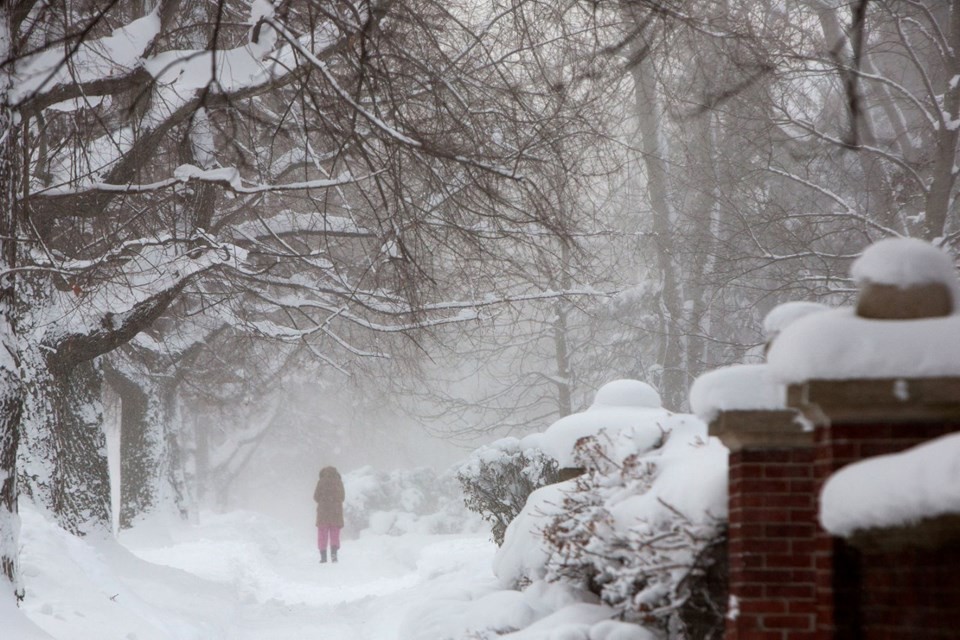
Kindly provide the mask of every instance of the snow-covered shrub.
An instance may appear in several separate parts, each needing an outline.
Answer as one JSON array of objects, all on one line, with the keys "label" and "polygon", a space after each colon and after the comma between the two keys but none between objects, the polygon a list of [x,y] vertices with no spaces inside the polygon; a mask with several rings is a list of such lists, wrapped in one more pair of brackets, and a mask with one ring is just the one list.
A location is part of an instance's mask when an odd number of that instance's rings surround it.
[{"label": "snow-covered shrub", "polygon": [[505,543],[495,560],[495,571],[503,586],[519,586],[540,580],[565,583],[591,591],[626,620],[637,622],[670,638],[711,638],[721,631],[726,600],[723,552],[726,512],[726,450],[717,440],[707,438],[704,424],[693,416],[676,414],[656,420],[661,436],[653,442],[625,431],[582,438],[575,448],[576,460],[587,471],[576,479],[539,490],[507,531]]},{"label": "snow-covered shrub", "polygon": [[[575,481],[573,490],[564,494],[562,511],[548,522],[542,532],[550,553],[546,566],[546,580],[573,583],[599,595],[602,601],[620,611],[624,618],[667,631],[671,637],[687,637],[681,609],[694,591],[701,592],[699,581],[712,567],[705,567],[703,553],[723,535],[724,520],[717,514],[699,512],[690,513],[679,504],[673,504],[656,485],[664,479],[664,469],[679,462],[677,454],[699,459],[696,450],[710,447],[705,439],[680,440],[679,446],[667,447],[673,438],[672,432],[664,432],[663,438],[648,451],[619,456],[616,445],[601,435],[582,439],[577,446],[577,456],[587,472]],[[715,630],[722,631],[724,594],[719,594]],[[682,479],[695,491],[696,474]]]},{"label": "snow-covered shrub", "polygon": [[411,470],[378,471],[368,466],[347,473],[344,477],[345,492],[344,515],[346,535],[357,535],[366,528],[380,534],[399,535],[410,532],[433,533],[452,533],[478,530],[477,518],[463,507],[459,492],[451,474],[438,474],[431,469],[423,467]]},{"label": "snow-covered shrub", "polygon": [[535,449],[522,449],[519,440],[515,438],[504,438],[475,451],[456,473],[463,492],[466,507],[479,515],[490,524],[493,538],[497,545],[502,545],[504,534],[508,525],[522,510],[529,496],[534,490],[560,480],[557,461]]},{"label": "snow-covered shrub", "polygon": [[656,423],[668,418],[669,412],[662,408],[659,395],[653,387],[639,380],[619,379],[605,384],[596,392],[593,403],[585,411],[560,418],[543,432],[533,433],[521,438],[504,438],[475,451],[459,471],[458,475],[468,508],[478,513],[491,524],[494,541],[502,546],[505,529],[520,512],[531,493],[540,488],[557,482],[562,476],[560,469],[579,467],[573,456],[575,444],[582,437],[596,434],[602,429],[611,436],[627,433],[631,443],[637,447],[649,447],[660,435]]}]

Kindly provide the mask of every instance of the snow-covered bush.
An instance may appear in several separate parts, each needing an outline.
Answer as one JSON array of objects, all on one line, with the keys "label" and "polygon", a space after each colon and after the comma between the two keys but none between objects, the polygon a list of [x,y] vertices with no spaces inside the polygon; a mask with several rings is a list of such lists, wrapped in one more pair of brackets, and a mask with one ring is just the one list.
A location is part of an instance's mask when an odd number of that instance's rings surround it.
[{"label": "snow-covered bush", "polygon": [[591,591],[621,616],[672,638],[711,638],[721,631],[726,598],[722,547],[725,533],[727,451],[717,440],[707,438],[704,424],[694,416],[673,414],[655,421],[661,437],[652,442],[629,431],[583,437],[575,448],[576,461],[587,470],[580,478],[535,491],[521,514],[507,530],[505,542],[495,561],[495,571],[503,586],[515,587],[543,580],[565,583]]},{"label": "snow-covered bush", "polygon": [[[679,611],[699,582],[693,574],[705,572],[696,559],[721,535],[723,521],[715,517],[695,518],[658,495],[655,503],[643,498],[650,495],[661,470],[660,463],[669,434],[665,433],[664,438],[645,454],[632,453],[621,460],[611,454],[614,448],[600,435],[583,439],[577,446],[577,453],[587,473],[574,481],[575,488],[564,495],[562,511],[548,522],[543,531],[544,540],[551,552],[546,567],[546,580],[569,582],[599,595],[602,601],[620,611],[626,619],[666,629],[684,624]],[[717,618],[717,629],[722,630],[721,613]],[[705,441],[687,445],[706,447]],[[722,598],[717,609],[722,612]]]},{"label": "snow-covered bush", "polygon": [[521,511],[531,493],[540,488],[557,482],[562,476],[561,469],[577,467],[578,463],[574,460],[574,446],[580,438],[596,434],[602,429],[611,436],[626,432],[636,446],[648,446],[656,440],[659,432],[653,424],[669,415],[661,406],[659,394],[649,385],[638,380],[622,379],[609,382],[598,390],[591,406],[583,412],[566,416],[553,423],[546,431],[530,434],[520,439],[508,437],[476,450],[458,472],[468,508],[478,513],[491,524],[494,540],[501,546],[506,527]]},{"label": "snow-covered bush", "polygon": [[522,510],[528,497],[534,490],[559,480],[557,461],[535,449],[523,449],[519,440],[515,438],[504,438],[475,451],[457,471],[457,478],[463,492],[466,507],[479,515],[490,524],[493,538],[497,545],[502,545],[504,534],[508,525]]},{"label": "snow-covered bush", "polygon": [[344,504],[345,534],[354,536],[368,528],[379,534],[398,535],[411,532],[430,533],[451,533],[478,530],[478,519],[464,508],[456,483],[450,474],[438,474],[431,469],[424,467],[411,470],[379,471],[367,466],[347,473],[344,477],[346,498]]}]

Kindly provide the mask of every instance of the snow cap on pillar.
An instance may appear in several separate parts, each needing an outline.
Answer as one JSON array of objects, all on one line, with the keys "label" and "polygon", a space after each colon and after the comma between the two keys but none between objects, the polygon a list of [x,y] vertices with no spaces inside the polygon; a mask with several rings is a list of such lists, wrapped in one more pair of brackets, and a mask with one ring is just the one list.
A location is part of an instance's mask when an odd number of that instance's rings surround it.
[{"label": "snow cap on pillar", "polygon": [[851,273],[861,289],[857,305],[808,315],[785,327],[769,350],[768,359],[773,377],[787,385],[815,380],[915,379],[960,376],[960,286],[952,259],[947,253],[928,243],[916,239],[897,238],[880,241],[868,248],[852,266]]},{"label": "snow cap on pillar", "polygon": [[928,243],[912,238],[890,238],[878,242],[866,249],[861,257],[852,266],[851,273],[860,288],[855,314],[864,318],[894,320],[904,320],[947,316],[957,312],[960,301],[960,291],[953,262],[948,254]]}]

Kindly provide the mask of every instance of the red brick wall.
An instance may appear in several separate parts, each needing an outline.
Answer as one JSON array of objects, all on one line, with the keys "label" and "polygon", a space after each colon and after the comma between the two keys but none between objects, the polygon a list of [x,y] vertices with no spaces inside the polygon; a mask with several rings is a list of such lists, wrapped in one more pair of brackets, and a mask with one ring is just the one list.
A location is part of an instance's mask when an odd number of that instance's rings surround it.
[{"label": "red brick wall", "polygon": [[[889,638],[960,638],[960,552],[955,549],[925,550],[909,549],[893,552],[861,552],[840,539],[834,538],[817,526],[816,542],[817,590],[817,626],[819,638],[862,638],[866,640],[885,640]],[[960,430],[960,425],[951,423],[916,424],[834,424],[815,431],[815,491],[818,496],[823,484],[833,472],[849,463],[875,456],[898,452],[940,436]]]},{"label": "red brick wall", "polygon": [[815,504],[813,464],[813,449],[809,448],[746,450],[730,453],[729,528],[730,596],[736,599],[737,616],[727,620],[726,640],[806,640],[813,637],[815,604],[814,528]]},{"label": "red brick wall", "polygon": [[885,551],[861,551],[820,529],[817,518],[817,501],[822,485],[834,471],[854,461],[898,451],[960,429],[959,424],[842,424],[816,430],[813,448],[747,449],[730,453],[729,530],[730,593],[737,607],[726,623],[725,640],[826,640],[851,638],[886,640],[896,638],[960,638],[960,549]]},{"label": "red brick wall", "polygon": [[860,560],[861,588],[856,602],[840,604],[858,607],[863,640],[886,640],[916,638],[946,640],[960,637],[960,544],[936,549],[924,549],[910,548],[893,551],[870,551],[862,553]]}]

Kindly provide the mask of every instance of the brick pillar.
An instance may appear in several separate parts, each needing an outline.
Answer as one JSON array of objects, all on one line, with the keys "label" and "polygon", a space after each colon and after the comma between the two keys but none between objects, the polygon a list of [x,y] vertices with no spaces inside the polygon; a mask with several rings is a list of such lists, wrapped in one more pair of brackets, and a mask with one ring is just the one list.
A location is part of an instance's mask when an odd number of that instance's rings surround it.
[{"label": "brick pillar", "polygon": [[[800,410],[816,424],[814,440],[814,492],[818,497],[822,486],[834,472],[847,464],[875,456],[898,452],[934,438],[960,430],[960,379],[933,379],[907,380],[810,381],[788,387],[788,404]],[[864,564],[862,551],[845,540],[832,536],[816,525],[817,638],[868,638],[875,611],[864,598]],[[875,562],[869,570],[870,575],[877,574]]]},{"label": "brick pillar", "polygon": [[815,567],[813,553],[815,498],[813,491],[813,460],[812,433],[803,431],[793,411],[728,411],[720,414],[710,425],[710,434],[719,437],[731,451],[729,463],[729,581],[730,603],[725,632],[725,640],[805,640],[813,637],[815,625]]}]

